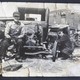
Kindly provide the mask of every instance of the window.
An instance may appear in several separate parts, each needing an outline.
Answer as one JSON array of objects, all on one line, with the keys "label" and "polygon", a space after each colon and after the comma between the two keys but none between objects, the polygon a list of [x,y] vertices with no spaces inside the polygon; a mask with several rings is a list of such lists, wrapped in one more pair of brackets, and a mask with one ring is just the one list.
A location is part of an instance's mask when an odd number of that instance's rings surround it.
[{"label": "window", "polygon": [[25,20],[32,21],[41,21],[41,15],[39,14],[25,14]]}]

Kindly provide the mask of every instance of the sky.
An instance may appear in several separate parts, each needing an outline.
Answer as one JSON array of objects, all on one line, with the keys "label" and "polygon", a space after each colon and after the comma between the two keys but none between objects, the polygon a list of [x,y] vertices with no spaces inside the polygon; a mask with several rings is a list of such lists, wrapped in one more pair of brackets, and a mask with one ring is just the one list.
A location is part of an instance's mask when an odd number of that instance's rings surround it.
[{"label": "sky", "polygon": [[33,3],[19,2],[0,2],[0,17],[12,17],[13,12],[18,10],[16,9],[19,7],[24,7],[28,8],[26,7],[39,8],[45,8],[43,7],[47,8],[47,6],[50,10],[50,11],[62,9],[68,9],[72,11],[73,12],[75,12],[80,14],[80,4],[71,4],[57,3],[58,4],[52,3],[44,3],[46,4],[40,3]]}]

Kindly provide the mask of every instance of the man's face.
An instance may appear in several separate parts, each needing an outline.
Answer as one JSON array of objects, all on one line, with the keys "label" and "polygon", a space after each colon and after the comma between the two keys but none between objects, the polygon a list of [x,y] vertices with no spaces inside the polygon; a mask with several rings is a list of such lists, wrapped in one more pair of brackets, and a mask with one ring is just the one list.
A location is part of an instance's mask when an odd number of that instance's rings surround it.
[{"label": "man's face", "polygon": [[14,16],[14,21],[17,21],[15,22],[19,21],[20,17],[21,16]]},{"label": "man's face", "polygon": [[59,31],[58,34],[61,38],[64,34],[62,31]]}]

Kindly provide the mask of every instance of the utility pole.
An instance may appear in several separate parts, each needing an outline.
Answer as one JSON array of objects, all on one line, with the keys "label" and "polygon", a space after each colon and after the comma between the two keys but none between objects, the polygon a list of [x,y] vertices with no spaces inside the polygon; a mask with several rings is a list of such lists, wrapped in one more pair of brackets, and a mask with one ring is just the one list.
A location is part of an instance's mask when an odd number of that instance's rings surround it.
[{"label": "utility pole", "polygon": [[57,10],[57,4],[55,2],[55,10]]},{"label": "utility pole", "polygon": [[45,8],[45,3],[43,3],[43,8]]},{"label": "utility pole", "polygon": [[66,8],[68,11],[68,3],[66,3]]},{"label": "utility pole", "polygon": [[57,13],[56,12],[57,8],[57,4],[55,2],[54,6],[55,4],[54,10],[55,8],[54,19],[54,25],[56,23],[56,19]]}]

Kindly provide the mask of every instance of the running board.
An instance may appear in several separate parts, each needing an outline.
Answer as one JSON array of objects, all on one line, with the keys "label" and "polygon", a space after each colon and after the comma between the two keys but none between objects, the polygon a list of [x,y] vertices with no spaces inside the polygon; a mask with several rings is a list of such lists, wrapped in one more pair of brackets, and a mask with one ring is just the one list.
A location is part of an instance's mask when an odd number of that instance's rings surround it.
[{"label": "running board", "polygon": [[35,55],[39,54],[48,55],[52,55],[52,53],[48,51],[41,51],[37,52],[32,52],[28,53],[30,52],[25,52],[26,55]]}]

